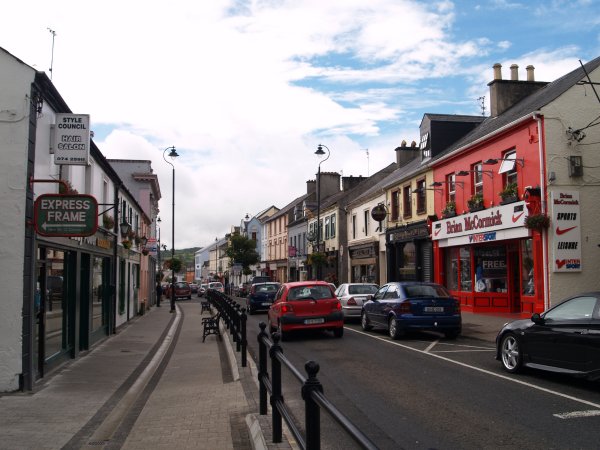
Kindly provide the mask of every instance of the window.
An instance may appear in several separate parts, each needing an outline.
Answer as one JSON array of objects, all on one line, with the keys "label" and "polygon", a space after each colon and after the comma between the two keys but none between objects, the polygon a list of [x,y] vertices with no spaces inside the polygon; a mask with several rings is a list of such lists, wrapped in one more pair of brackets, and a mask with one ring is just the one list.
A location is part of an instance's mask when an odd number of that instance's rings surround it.
[{"label": "window", "polygon": [[511,150],[503,155],[502,163],[498,173],[504,174],[505,186],[513,183],[517,184],[517,173],[516,154],[516,150]]},{"label": "window", "polygon": [[329,239],[330,237],[330,217],[326,217],[325,220],[325,239]]},{"label": "window", "polygon": [[331,216],[330,227],[330,234],[331,238],[334,238],[336,235],[336,214],[334,214]]},{"label": "window", "polygon": [[411,217],[412,215],[412,207],[411,194],[412,190],[410,184],[409,186],[405,186],[403,189],[403,217]]},{"label": "window", "polygon": [[417,181],[416,185],[417,187],[416,191],[417,193],[416,198],[416,202],[417,214],[421,214],[425,213],[427,208],[426,199],[426,190],[425,179]]},{"label": "window", "polygon": [[368,228],[369,222],[369,212],[370,211],[366,210],[363,212],[364,220],[364,232],[365,236],[368,236],[369,232],[369,226]]},{"label": "window", "polygon": [[392,192],[391,197],[391,215],[390,219],[393,223],[394,222],[398,221],[399,217],[399,191],[397,190]]},{"label": "window", "polygon": [[421,150],[422,155],[422,159],[426,159],[431,157],[431,148],[428,146],[429,142],[429,133],[427,132],[422,135],[420,141],[419,149]]},{"label": "window", "polygon": [[456,202],[456,184],[455,173],[454,173],[447,175],[446,179],[447,195],[447,202]]},{"label": "window", "polygon": [[476,195],[478,194],[483,196],[483,170],[482,163],[480,162],[472,165],[472,177],[473,175],[472,183],[473,189],[472,194]]},{"label": "window", "polygon": [[355,239],[356,239],[356,217],[355,213],[352,217],[352,238]]},{"label": "window", "polygon": [[583,296],[574,298],[561,304],[544,314],[544,318],[549,321],[570,320],[591,320],[597,301],[595,297],[589,296]]}]

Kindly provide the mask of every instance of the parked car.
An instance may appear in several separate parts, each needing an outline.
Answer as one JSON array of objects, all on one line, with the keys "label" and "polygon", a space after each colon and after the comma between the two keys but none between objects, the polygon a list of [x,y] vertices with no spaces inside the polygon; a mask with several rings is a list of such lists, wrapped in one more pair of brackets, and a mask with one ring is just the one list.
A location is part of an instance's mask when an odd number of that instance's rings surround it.
[{"label": "parked car", "polygon": [[237,296],[240,297],[245,297],[248,295],[250,288],[251,284],[247,282],[243,282],[245,283],[240,284],[237,289]]},{"label": "parked car", "polygon": [[220,282],[212,282],[208,283],[207,289],[210,289],[215,290],[219,292],[224,293],[224,287],[222,283]]},{"label": "parked car", "polygon": [[270,282],[272,281],[270,277],[268,276],[253,276],[250,281],[250,285],[259,283]]},{"label": "parked car", "polygon": [[180,298],[184,298],[191,299],[191,289],[188,282],[175,282],[174,287],[174,291],[175,295],[174,296],[175,300],[179,299]]},{"label": "parked car", "polygon": [[252,285],[249,293],[246,299],[246,306],[248,314],[252,314],[257,311],[268,311],[274,299],[276,294],[280,287],[280,283],[272,282],[268,283],[260,283]]},{"label": "parked car", "polygon": [[367,331],[375,326],[387,328],[389,336],[393,339],[397,339],[408,332],[413,331],[435,331],[443,333],[449,339],[455,338],[460,334],[462,327],[461,311],[459,300],[452,297],[445,287],[435,283],[419,282],[391,282],[384,285],[363,305],[361,315],[361,323],[363,330]]},{"label": "parked car", "polygon": [[276,295],[273,303],[268,311],[268,327],[271,332],[278,331],[284,341],[292,331],[311,329],[323,329],[333,331],[335,337],[342,338],[344,330],[343,314],[341,310],[341,304],[327,283],[322,281],[305,281],[301,282],[291,282],[282,284]]},{"label": "parked car", "polygon": [[336,296],[341,304],[345,319],[360,319],[363,303],[366,302],[369,295],[374,295],[378,289],[378,285],[370,283],[344,283],[339,286],[335,292]]},{"label": "parked car", "polygon": [[199,285],[196,283],[189,283],[190,288],[192,293],[197,293],[198,291]]},{"label": "parked car", "polygon": [[600,292],[591,292],[576,295],[565,300],[541,314],[536,313],[529,319],[513,321],[503,326],[496,339],[497,352],[496,359],[500,360],[504,369],[511,373],[517,373],[525,367],[589,378],[593,380],[600,380]]},{"label": "parked car", "polygon": [[205,295],[206,291],[208,285],[206,284],[201,284],[198,289],[197,295],[198,297],[202,297]]}]

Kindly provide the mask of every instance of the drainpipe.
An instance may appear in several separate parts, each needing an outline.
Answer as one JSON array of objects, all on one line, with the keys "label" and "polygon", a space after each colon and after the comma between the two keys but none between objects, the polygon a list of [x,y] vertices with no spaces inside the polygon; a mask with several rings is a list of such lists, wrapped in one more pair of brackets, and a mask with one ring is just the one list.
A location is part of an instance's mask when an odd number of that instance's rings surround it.
[{"label": "drainpipe", "polygon": [[[533,113],[532,118],[537,121],[538,132],[539,136],[538,143],[538,149],[540,165],[540,184],[541,206],[541,213],[546,215],[547,211],[546,190],[546,184],[545,167],[546,161],[544,155],[544,138],[543,117],[539,111]],[[548,230],[544,229],[542,232],[542,247],[544,266],[543,274],[544,296],[544,310],[549,309],[549,289],[548,272],[549,268],[548,253]]]}]

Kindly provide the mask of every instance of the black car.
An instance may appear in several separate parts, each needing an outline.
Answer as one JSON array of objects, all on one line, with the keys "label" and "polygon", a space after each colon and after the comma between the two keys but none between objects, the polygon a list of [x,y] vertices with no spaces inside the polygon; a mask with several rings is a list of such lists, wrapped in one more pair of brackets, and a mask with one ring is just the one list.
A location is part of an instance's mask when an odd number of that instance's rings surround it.
[{"label": "black car", "polygon": [[600,291],[575,295],[565,300],[542,314],[534,313],[530,319],[513,321],[503,326],[496,339],[497,352],[496,359],[500,360],[504,369],[511,373],[515,373],[526,367],[590,378],[594,380],[600,379]]},{"label": "black car", "polygon": [[270,282],[266,283],[260,283],[252,285],[246,299],[247,313],[252,314],[257,311],[267,311],[273,302],[275,295],[281,286],[280,283],[274,282]]}]

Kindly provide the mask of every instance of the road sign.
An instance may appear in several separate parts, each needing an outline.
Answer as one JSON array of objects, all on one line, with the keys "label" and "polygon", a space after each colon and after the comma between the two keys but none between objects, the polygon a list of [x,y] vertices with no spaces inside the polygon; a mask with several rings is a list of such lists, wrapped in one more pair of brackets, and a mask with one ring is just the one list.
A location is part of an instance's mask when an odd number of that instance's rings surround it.
[{"label": "road sign", "polygon": [[37,233],[43,236],[52,236],[79,237],[89,236],[96,233],[98,226],[97,215],[98,217],[98,205],[96,199],[90,195],[84,195],[42,194],[36,200],[34,206],[34,224]]}]

